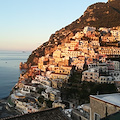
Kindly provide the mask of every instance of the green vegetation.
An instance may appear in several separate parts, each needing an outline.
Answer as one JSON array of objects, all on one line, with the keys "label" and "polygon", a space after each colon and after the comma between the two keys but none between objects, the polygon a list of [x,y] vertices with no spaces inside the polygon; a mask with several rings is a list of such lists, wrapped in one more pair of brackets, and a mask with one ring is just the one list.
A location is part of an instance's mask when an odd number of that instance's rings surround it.
[{"label": "green vegetation", "polygon": [[71,77],[68,84],[63,86],[61,90],[62,94],[62,99],[64,100],[68,100],[73,102],[73,101],[77,103],[77,104],[88,103],[89,101],[89,95],[104,94],[110,93],[114,93],[118,91],[117,90],[114,84],[110,84],[104,83],[101,84],[92,82],[86,82],[88,81],[81,82],[82,71],[78,71],[80,72],[75,72]]},{"label": "green vegetation", "polygon": [[12,106],[14,107],[15,105],[12,101],[10,97],[7,99],[7,103],[8,103]]},{"label": "green vegetation", "polygon": [[[98,28],[101,27],[112,27],[119,26],[120,24],[120,7],[119,0],[117,2],[117,0],[112,2],[106,3],[97,3],[90,6],[88,8],[85,12],[85,14],[75,21],[73,22],[69,25],[65,27],[67,31],[68,30],[74,31],[75,29],[79,29],[84,27],[87,26],[93,26]],[[87,19],[90,18],[95,18],[95,21],[91,21],[93,20],[89,21]],[[90,10],[93,12],[88,11]]]},{"label": "green vegetation", "polygon": [[52,104],[53,102],[49,100],[45,100],[46,104],[46,105],[48,108],[52,108]]},{"label": "green vegetation", "polygon": [[40,95],[42,91],[46,91],[45,90],[44,88],[39,88],[38,92]]},{"label": "green vegetation", "polygon": [[44,102],[44,97],[42,96],[41,95],[38,99],[39,102],[42,103]]},{"label": "green vegetation", "polygon": [[27,62],[27,64],[31,63],[31,65],[35,56],[36,55],[32,54],[28,57]]},{"label": "green vegetation", "polygon": [[27,60],[27,64],[36,65],[36,63],[34,61],[35,56],[37,58],[38,58],[45,55],[45,48],[41,47],[37,49],[32,52],[30,56],[29,56]]}]

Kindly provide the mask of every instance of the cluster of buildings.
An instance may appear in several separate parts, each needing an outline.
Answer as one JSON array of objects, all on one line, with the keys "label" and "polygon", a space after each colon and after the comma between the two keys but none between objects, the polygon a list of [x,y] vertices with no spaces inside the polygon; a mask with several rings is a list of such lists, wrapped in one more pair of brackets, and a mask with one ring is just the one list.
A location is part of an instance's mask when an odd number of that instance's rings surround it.
[{"label": "cluster of buildings", "polygon": [[82,81],[89,81],[101,83],[114,83],[119,84],[116,82],[120,81],[119,77],[120,78],[119,74],[120,76],[120,63],[119,61],[115,61],[107,60],[106,61],[102,63],[98,63],[88,64],[88,70],[84,71],[83,70],[82,77]]},{"label": "cluster of buildings", "polygon": [[[115,58],[119,58],[120,56],[120,50],[119,46],[116,45],[115,47],[111,46],[101,46],[101,42],[108,43],[108,42],[115,43],[119,44],[120,38],[120,30],[113,30],[109,28],[100,28],[98,33],[95,27],[90,27],[86,26],[81,32],[77,32],[74,36],[70,38],[69,42],[62,44],[57,46],[57,48],[52,54],[48,54],[39,58],[38,64],[34,66],[31,66],[28,72],[20,75],[20,78],[16,86],[14,91],[10,96],[10,98],[9,106],[13,105],[11,103],[10,105],[11,101],[16,108],[17,109],[23,113],[26,113],[38,111],[42,108],[42,109],[46,108],[45,102],[41,103],[37,100],[42,96],[45,100],[49,100],[53,102],[51,107],[59,107],[61,106],[64,110],[65,106],[62,102],[60,89],[65,83],[66,85],[69,81],[69,77],[73,74],[74,70],[79,70],[83,71],[82,74],[82,81],[89,81],[101,83],[113,83],[115,82],[119,90],[120,78],[120,62],[116,60],[110,60],[108,59]],[[90,106],[91,107],[87,106],[83,109],[87,109],[86,114],[87,118],[83,120],[89,120],[91,115],[91,120],[96,119],[94,120],[98,120],[99,116],[100,116],[104,117],[105,115],[106,114],[102,115],[98,113],[92,115],[94,112],[93,113],[94,106],[93,108],[93,103],[98,104],[95,102],[91,102],[95,100],[104,98],[104,96],[101,97],[97,96],[90,96]],[[88,66],[86,71],[85,69],[84,71],[84,65]],[[19,94],[16,98],[16,92],[20,93]],[[82,111],[83,107],[81,108],[77,111]],[[74,115],[74,110],[73,113],[73,119],[76,112]],[[105,101],[105,107],[107,104]],[[33,99],[35,100],[30,100]],[[100,102],[102,101],[101,99]],[[106,107],[104,108],[107,109]],[[82,115],[84,114],[83,112]]]},{"label": "cluster of buildings", "polygon": [[40,106],[38,102],[35,98],[27,96],[21,92],[17,90],[15,91],[9,96],[8,101],[8,105],[9,107],[13,107],[21,113],[23,114],[27,113],[36,112],[40,110]]}]

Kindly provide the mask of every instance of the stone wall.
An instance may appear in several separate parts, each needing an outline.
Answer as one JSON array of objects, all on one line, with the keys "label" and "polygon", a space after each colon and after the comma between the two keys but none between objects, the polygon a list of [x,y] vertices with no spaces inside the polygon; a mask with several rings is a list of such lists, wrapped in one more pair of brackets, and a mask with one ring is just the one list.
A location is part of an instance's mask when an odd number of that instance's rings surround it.
[{"label": "stone wall", "polygon": [[94,120],[94,114],[96,113],[101,116],[99,117],[102,118],[114,113],[115,113],[120,110],[120,107],[116,106],[101,100],[94,98],[90,97],[90,101],[91,113],[91,120]]}]

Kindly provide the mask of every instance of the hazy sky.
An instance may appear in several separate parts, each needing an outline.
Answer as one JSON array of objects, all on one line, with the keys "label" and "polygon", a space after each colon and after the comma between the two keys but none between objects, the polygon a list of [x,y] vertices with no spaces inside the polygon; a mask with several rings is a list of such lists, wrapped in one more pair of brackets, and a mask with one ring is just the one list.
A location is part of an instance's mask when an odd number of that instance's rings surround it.
[{"label": "hazy sky", "polygon": [[20,50],[24,51],[29,50],[31,51],[35,49],[44,42],[48,41],[49,38],[51,34],[65,26],[69,24],[81,16],[89,5],[90,5],[97,2],[107,2],[107,0],[0,0],[0,50]]}]

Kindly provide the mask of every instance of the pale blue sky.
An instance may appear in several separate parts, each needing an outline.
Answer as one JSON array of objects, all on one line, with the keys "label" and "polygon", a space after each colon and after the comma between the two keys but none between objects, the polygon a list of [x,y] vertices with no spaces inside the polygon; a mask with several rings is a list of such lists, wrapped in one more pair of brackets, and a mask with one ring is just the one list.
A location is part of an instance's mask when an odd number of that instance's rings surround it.
[{"label": "pale blue sky", "polygon": [[48,41],[51,34],[56,33],[54,32],[69,24],[81,16],[89,5],[90,5],[97,2],[107,2],[107,0],[0,0],[0,50],[20,50],[24,51],[29,50],[31,51],[35,49],[41,44],[44,42]]}]

